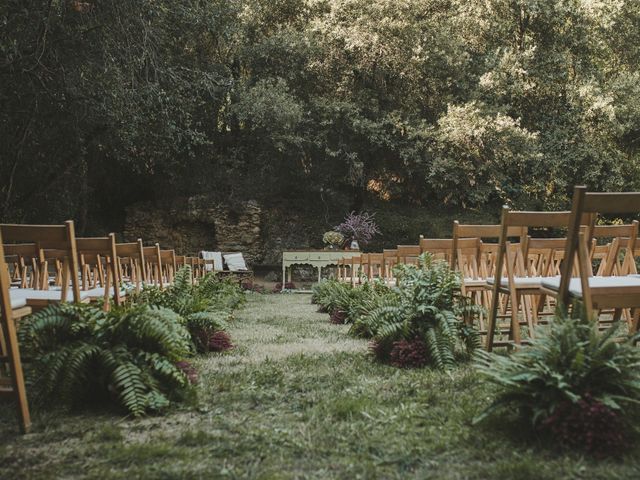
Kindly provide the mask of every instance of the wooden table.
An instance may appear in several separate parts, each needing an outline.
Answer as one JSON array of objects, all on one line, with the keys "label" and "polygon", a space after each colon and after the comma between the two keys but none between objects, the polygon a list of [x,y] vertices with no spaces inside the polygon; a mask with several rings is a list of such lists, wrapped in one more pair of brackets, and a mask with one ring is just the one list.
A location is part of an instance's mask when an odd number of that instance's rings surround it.
[{"label": "wooden table", "polygon": [[360,255],[361,251],[327,250],[297,250],[293,251],[284,251],[282,263],[282,290],[284,290],[286,281],[291,282],[291,267],[294,265],[310,265],[318,269],[318,283],[321,279],[321,274],[322,268],[332,265],[337,265],[339,260],[346,258],[350,258],[354,256]]}]

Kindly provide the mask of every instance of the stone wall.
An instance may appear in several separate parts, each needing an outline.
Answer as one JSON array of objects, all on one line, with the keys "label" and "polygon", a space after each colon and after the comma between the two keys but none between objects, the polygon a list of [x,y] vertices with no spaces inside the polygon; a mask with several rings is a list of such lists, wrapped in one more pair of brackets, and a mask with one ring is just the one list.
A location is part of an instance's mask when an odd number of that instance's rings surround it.
[{"label": "stone wall", "polygon": [[[195,255],[200,250],[242,252],[252,265],[280,266],[283,250],[314,248],[322,248],[322,234],[329,230],[343,218],[347,209],[332,207],[330,216],[322,204],[294,203],[283,205],[265,205],[252,200],[225,205],[205,196],[195,196],[182,199],[169,199],[162,204],[139,203],[127,208],[124,236],[128,241],[143,238],[146,244],[157,241],[164,247],[174,247],[179,254]],[[451,226],[454,219],[471,224],[495,223],[500,220],[480,212],[449,212],[427,207],[396,206],[384,204],[376,204],[365,208],[369,211],[377,213],[376,219],[383,234],[366,247],[366,251],[380,251],[384,248],[393,248],[399,244],[415,244],[421,234],[431,238],[443,238],[451,235]]]},{"label": "stone wall", "polygon": [[208,250],[228,252],[242,252],[250,263],[260,263],[264,255],[261,236],[261,209],[257,202],[250,200],[231,206],[214,203],[206,196],[196,196],[183,199],[172,200],[170,204],[156,205],[149,203],[134,204],[127,208],[125,225],[123,234],[127,242],[141,237],[146,244],[158,241],[162,247],[175,248],[178,254],[195,255],[201,250]]}]

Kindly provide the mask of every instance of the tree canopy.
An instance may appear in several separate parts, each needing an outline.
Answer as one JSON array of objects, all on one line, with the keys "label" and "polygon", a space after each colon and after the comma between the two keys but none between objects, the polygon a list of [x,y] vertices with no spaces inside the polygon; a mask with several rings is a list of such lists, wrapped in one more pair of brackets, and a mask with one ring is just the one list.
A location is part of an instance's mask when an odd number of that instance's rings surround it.
[{"label": "tree canopy", "polygon": [[507,202],[519,208],[556,208],[565,206],[573,184],[583,183],[596,190],[640,189],[640,2],[633,0],[269,0],[140,0],[132,3],[115,0],[4,0],[0,5],[0,218],[5,221],[40,221],[73,217],[90,230],[93,221],[117,226],[125,207],[131,202],[206,192],[228,201],[249,197],[265,201],[317,201],[320,197],[340,199],[350,208],[358,208],[367,197],[416,205],[444,205],[462,209],[481,209]]}]

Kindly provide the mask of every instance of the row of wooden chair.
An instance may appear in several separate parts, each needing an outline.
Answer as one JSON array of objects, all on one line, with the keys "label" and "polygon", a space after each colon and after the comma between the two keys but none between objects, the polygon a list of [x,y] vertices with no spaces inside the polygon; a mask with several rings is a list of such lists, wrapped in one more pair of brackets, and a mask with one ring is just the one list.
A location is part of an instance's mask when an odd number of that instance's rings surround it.
[{"label": "row of wooden chair", "polygon": [[12,396],[17,402],[20,427],[25,433],[29,430],[31,423],[16,333],[16,322],[30,313],[53,303],[68,302],[85,303],[98,300],[106,310],[112,302],[120,306],[129,290],[139,291],[147,285],[155,285],[162,289],[173,283],[176,271],[183,265],[192,265],[192,282],[198,282],[208,271],[207,261],[197,257],[177,256],[174,250],[160,248],[159,244],[144,246],[142,240],[128,243],[117,243],[115,235],[93,238],[76,238],[73,221],[68,221],[63,225],[16,225],[0,224],[0,306],[2,310],[0,325],[0,360],[5,366],[0,372],[0,394]]},{"label": "row of wooden chair", "polygon": [[570,298],[582,298],[582,291],[587,292],[584,299],[589,314],[597,314],[603,323],[626,317],[630,333],[638,331],[638,315],[640,311],[633,304],[636,292],[640,300],[640,279],[637,275],[635,258],[640,256],[640,248],[637,249],[638,221],[623,225],[598,225],[599,215],[619,212],[624,214],[640,212],[640,206],[633,203],[640,194],[628,193],[586,193],[584,187],[576,187],[573,210],[560,212],[516,212],[505,206],[500,225],[464,225],[454,221],[452,239],[420,239],[419,245],[400,245],[395,249],[375,254],[363,254],[339,261],[338,278],[356,284],[376,279],[393,284],[393,266],[399,263],[415,263],[420,253],[429,252],[436,258],[447,262],[462,274],[461,292],[484,307],[489,314],[478,319],[480,332],[485,335],[488,350],[500,345],[518,345],[534,338],[537,325],[548,321],[558,303],[567,305]]}]

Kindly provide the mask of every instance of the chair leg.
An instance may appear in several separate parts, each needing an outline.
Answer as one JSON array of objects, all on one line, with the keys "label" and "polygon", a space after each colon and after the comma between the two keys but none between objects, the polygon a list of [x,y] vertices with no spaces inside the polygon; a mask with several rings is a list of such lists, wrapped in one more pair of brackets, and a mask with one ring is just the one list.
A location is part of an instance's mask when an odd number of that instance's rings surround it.
[{"label": "chair leg", "polygon": [[640,326],[640,308],[633,308],[632,311],[632,321],[630,330],[629,334],[635,334],[637,333]]},{"label": "chair leg", "polygon": [[23,433],[28,433],[31,427],[31,422],[23,373],[19,351],[15,326],[12,319],[7,319],[6,315],[2,313],[2,323],[0,326],[6,349],[5,351],[9,360],[12,387],[16,400],[20,422],[20,426]]}]

